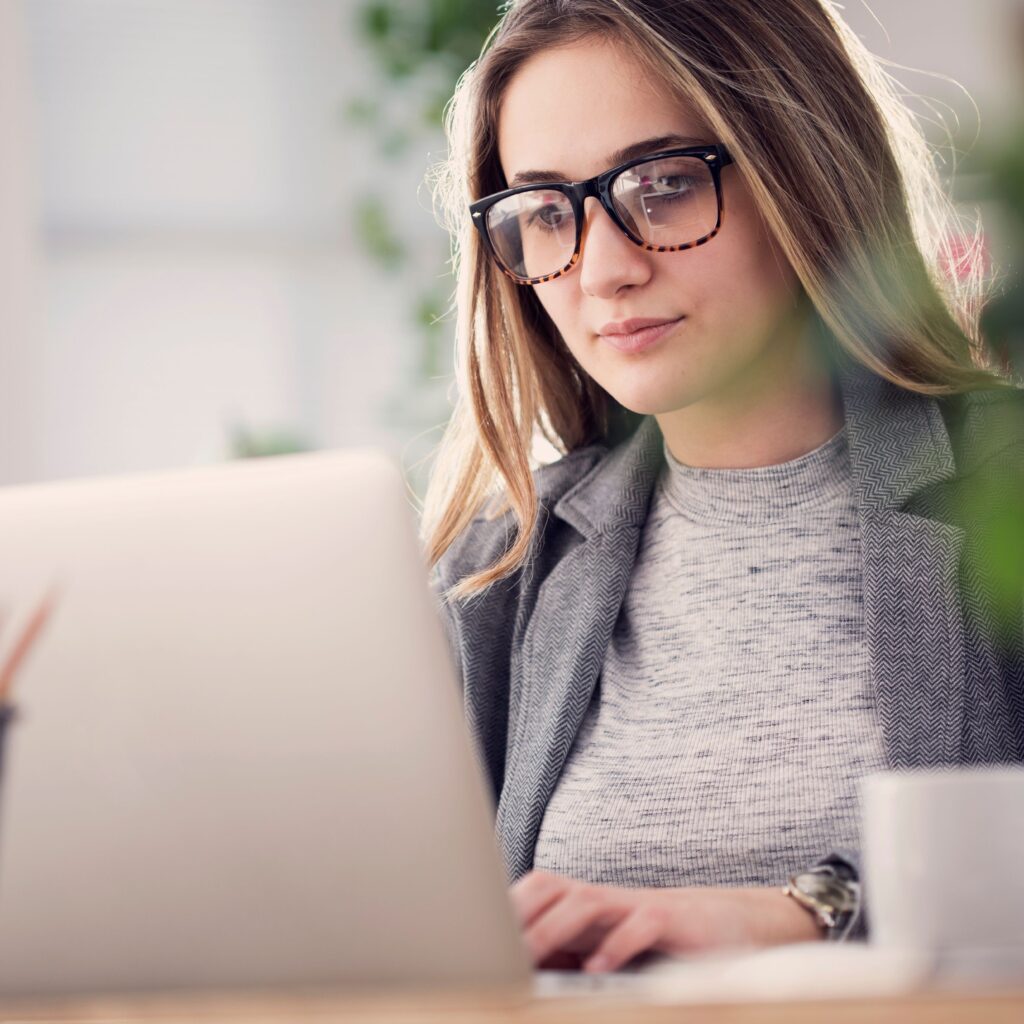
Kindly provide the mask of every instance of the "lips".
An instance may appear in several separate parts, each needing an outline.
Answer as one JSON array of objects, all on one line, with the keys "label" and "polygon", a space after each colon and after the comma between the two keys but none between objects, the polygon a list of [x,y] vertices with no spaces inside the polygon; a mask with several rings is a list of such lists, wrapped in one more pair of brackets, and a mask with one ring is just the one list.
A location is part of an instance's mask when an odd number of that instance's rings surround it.
[{"label": "lips", "polygon": [[626,335],[635,333],[645,328],[676,322],[680,317],[672,318],[635,318],[619,322],[608,322],[597,332],[603,336],[616,335]]},{"label": "lips", "polygon": [[600,330],[600,335],[604,341],[619,351],[632,354],[647,349],[663,337],[673,331],[686,317],[673,318],[675,319],[655,318],[637,318],[620,322],[607,324]]}]

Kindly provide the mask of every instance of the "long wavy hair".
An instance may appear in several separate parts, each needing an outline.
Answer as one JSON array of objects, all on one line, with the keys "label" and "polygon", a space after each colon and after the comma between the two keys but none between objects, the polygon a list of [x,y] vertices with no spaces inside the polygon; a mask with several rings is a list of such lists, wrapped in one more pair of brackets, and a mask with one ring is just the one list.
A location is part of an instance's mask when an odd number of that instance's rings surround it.
[{"label": "long wavy hair", "polygon": [[[933,397],[1014,384],[986,346],[978,324],[988,288],[981,259],[964,259],[961,219],[943,187],[931,149],[895,83],[826,0],[514,0],[485,41],[480,57],[463,74],[445,112],[448,154],[429,179],[439,215],[451,234],[455,289],[457,398],[438,449],[422,510],[420,531],[432,567],[476,516],[514,512],[516,537],[501,559],[450,587],[448,600],[470,597],[513,572],[526,561],[538,520],[534,444],[543,437],[563,455],[590,443],[617,444],[643,419],[623,407],[578,366],[531,287],[518,286],[501,273],[481,245],[465,208],[471,201],[507,187],[497,154],[498,115],[505,87],[527,60],[542,50],[597,37],[621,43],[681,104],[695,110],[726,145],[838,356],[851,358],[902,388]],[[968,256],[980,250],[981,228],[968,229]]]}]

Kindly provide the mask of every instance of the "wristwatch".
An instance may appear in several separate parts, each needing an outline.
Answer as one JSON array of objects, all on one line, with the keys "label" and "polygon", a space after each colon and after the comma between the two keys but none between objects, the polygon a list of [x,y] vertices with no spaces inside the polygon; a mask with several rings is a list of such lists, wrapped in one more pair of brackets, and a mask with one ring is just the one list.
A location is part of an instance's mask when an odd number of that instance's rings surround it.
[{"label": "wristwatch", "polygon": [[821,865],[793,874],[782,889],[783,893],[790,896],[813,915],[823,929],[826,940],[839,941],[846,937],[857,917],[860,906],[860,886],[852,871],[835,865]]}]

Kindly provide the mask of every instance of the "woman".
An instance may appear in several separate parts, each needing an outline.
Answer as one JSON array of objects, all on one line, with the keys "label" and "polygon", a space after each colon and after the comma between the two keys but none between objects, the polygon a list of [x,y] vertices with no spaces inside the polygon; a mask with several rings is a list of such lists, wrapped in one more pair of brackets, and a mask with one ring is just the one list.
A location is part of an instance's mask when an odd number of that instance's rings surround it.
[{"label": "woman", "polygon": [[[449,107],[450,155],[437,184],[457,243],[459,398],[427,494],[422,528],[463,685],[467,717],[479,740],[497,804],[497,827],[526,941],[539,965],[615,969],[640,954],[866,934],[871,893],[859,893],[857,779],[880,767],[1024,760],[1024,676],[1020,574],[1000,575],[990,562],[985,518],[1015,507],[1000,482],[1024,480],[1024,402],[1019,388],[980,337],[981,263],[951,266],[950,208],[913,120],[854,35],[821,0],[524,0],[511,5]],[[534,443],[542,434],[562,456],[535,469]]]}]

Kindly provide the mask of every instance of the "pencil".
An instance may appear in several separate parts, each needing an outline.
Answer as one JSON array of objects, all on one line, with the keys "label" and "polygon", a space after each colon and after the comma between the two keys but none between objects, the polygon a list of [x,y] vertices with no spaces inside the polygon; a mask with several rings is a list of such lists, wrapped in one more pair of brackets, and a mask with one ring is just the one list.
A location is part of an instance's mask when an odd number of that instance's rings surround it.
[{"label": "pencil", "polygon": [[0,704],[7,702],[10,697],[16,673],[44,627],[56,603],[57,587],[52,587],[40,602],[6,660],[0,668]]}]

